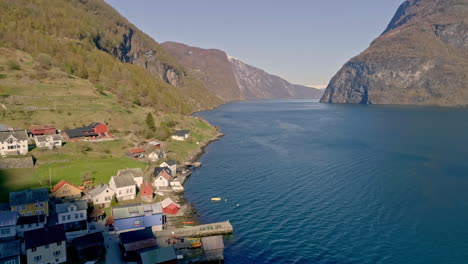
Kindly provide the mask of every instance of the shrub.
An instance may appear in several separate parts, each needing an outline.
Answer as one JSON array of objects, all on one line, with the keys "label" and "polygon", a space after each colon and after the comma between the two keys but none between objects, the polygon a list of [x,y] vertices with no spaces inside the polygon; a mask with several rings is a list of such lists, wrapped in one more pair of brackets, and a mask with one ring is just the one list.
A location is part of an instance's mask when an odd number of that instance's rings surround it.
[{"label": "shrub", "polygon": [[10,70],[21,70],[21,66],[14,60],[9,60],[8,62],[8,66]]}]

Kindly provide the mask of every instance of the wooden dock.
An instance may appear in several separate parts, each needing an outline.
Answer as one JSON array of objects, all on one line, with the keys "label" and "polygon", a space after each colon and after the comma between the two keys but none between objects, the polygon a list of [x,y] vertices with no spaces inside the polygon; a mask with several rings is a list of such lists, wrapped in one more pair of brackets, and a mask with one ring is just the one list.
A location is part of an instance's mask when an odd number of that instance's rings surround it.
[{"label": "wooden dock", "polygon": [[155,234],[156,237],[170,237],[174,236],[181,237],[202,237],[218,235],[224,235],[233,233],[233,227],[229,221],[224,221],[226,222],[221,222],[201,225],[190,227],[169,229],[161,231],[156,231]]}]

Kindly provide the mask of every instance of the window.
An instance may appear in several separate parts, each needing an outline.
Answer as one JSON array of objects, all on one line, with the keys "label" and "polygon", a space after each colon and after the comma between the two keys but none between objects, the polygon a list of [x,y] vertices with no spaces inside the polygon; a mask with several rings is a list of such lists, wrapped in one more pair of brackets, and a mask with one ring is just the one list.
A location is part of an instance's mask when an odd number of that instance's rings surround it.
[{"label": "window", "polygon": [[45,244],[45,248],[48,249],[49,247],[48,243],[46,246]]},{"label": "window", "polygon": [[27,214],[29,215],[27,216],[32,216],[32,212],[30,211],[29,210]]},{"label": "window", "polygon": [[32,252],[36,252],[37,250],[36,246],[35,248],[34,246],[31,250]]},{"label": "window", "polygon": [[136,226],[140,226],[140,224],[141,224],[139,220],[135,220],[134,225]]},{"label": "window", "polygon": [[119,195],[123,194],[122,193],[121,189],[120,191],[119,189]]},{"label": "window", "polygon": [[84,214],[82,213],[80,213],[80,218],[84,218]]},{"label": "window", "polygon": [[64,220],[65,222],[66,218],[63,214],[62,219],[63,222]]},{"label": "window", "polygon": [[32,225],[30,224],[28,224],[28,228],[31,228]]},{"label": "window", "polygon": [[70,211],[74,211],[75,208],[74,207],[70,207]]},{"label": "window", "polygon": [[6,264],[16,264],[16,261],[14,260],[9,260],[4,263]]},{"label": "window", "polygon": [[70,220],[71,219],[71,215],[67,215],[67,220]]},{"label": "window", "polygon": [[1,235],[6,235],[10,234],[10,229],[8,228],[4,229],[1,229],[0,232]]},{"label": "window", "polygon": [[60,255],[61,251],[54,251],[53,255],[56,257]]},{"label": "window", "polygon": [[62,245],[62,241],[58,241],[60,242],[57,242],[57,246],[58,246]]},{"label": "window", "polygon": [[37,210],[36,213],[36,215],[40,215],[44,214],[45,211],[43,210]]},{"label": "window", "polygon": [[80,214],[75,214],[75,219],[78,219],[79,215]]},{"label": "window", "polygon": [[96,197],[95,202],[98,203],[99,201],[98,197],[97,199]]},{"label": "window", "polygon": [[36,262],[40,262],[42,260],[42,256],[40,255],[36,256],[34,256],[34,261]]}]

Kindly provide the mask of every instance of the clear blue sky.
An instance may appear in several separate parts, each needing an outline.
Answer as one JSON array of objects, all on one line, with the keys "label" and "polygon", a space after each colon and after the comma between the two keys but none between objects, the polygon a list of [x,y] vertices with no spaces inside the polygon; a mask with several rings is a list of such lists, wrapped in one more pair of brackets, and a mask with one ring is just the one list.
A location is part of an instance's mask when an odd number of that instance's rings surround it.
[{"label": "clear blue sky", "polygon": [[223,50],[230,55],[250,64],[282,77],[293,83],[308,85],[326,85],[334,74],[339,70],[346,61],[367,48],[371,41],[381,34],[403,0],[296,0],[292,1],[280,0],[235,0],[231,1],[211,0],[188,0],[184,1],[166,0],[106,0],[131,22],[159,42],[174,41],[204,48],[215,48]]}]

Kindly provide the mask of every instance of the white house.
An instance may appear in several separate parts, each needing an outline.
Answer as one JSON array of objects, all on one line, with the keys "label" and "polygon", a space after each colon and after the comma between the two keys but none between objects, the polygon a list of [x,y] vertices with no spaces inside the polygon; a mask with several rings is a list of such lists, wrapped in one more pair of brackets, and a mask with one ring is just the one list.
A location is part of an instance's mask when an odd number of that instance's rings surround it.
[{"label": "white house", "polygon": [[86,200],[79,200],[77,201],[61,203],[56,205],[57,221],[58,224],[63,224],[67,239],[71,239],[78,236],[88,234],[87,211],[88,205]]},{"label": "white house", "polygon": [[157,150],[149,151],[147,153],[147,159],[151,162],[156,162],[165,157],[164,151],[163,151],[160,149],[155,149]]},{"label": "white house", "polygon": [[34,139],[38,148],[46,148],[50,149],[62,147],[62,136],[59,134],[55,134],[51,135],[38,135],[34,136]]},{"label": "white house", "polygon": [[53,225],[55,226],[46,227],[30,231],[24,232],[24,240],[26,252],[27,259],[27,263],[39,263],[41,264],[46,263],[53,264],[60,263],[64,263],[67,261],[66,242],[66,238],[63,225]]},{"label": "white house", "polygon": [[166,161],[162,163],[161,163],[159,167],[165,167],[169,168],[171,172],[171,176],[176,176],[177,164],[177,162],[173,160],[169,160],[167,161]]},{"label": "white house", "polygon": [[3,211],[5,212],[0,212],[0,238],[6,238],[15,237],[16,235],[16,227],[19,215],[18,212],[8,211]]},{"label": "white house", "polygon": [[0,131],[0,156],[15,155],[24,155],[28,153],[28,138],[26,130],[11,130],[7,131]]},{"label": "white house", "polygon": [[171,173],[169,168],[167,167],[156,167],[154,170],[152,183],[156,190],[158,190],[162,188],[168,188],[170,187],[170,183],[172,179]]},{"label": "white house", "polygon": [[128,175],[132,177],[137,187],[141,187],[140,186],[143,182],[143,173],[141,169],[142,168],[131,168],[133,169],[128,169],[118,170],[117,177],[125,176]]},{"label": "white house", "polygon": [[173,191],[178,192],[183,192],[184,190],[184,188],[181,183],[179,179],[175,178],[177,179],[172,179],[170,182],[170,186]]},{"label": "white house", "polygon": [[182,141],[190,137],[190,131],[188,130],[177,130],[172,134],[171,138],[175,140]]},{"label": "white house", "polygon": [[120,176],[112,176],[109,183],[110,188],[114,190],[117,200],[130,200],[135,199],[136,191],[136,187],[135,182],[133,177],[129,175],[122,175]]},{"label": "white house", "polygon": [[96,205],[103,207],[109,207],[113,197],[115,193],[110,187],[105,184],[101,184],[88,192],[88,200],[92,202],[95,206]]}]

